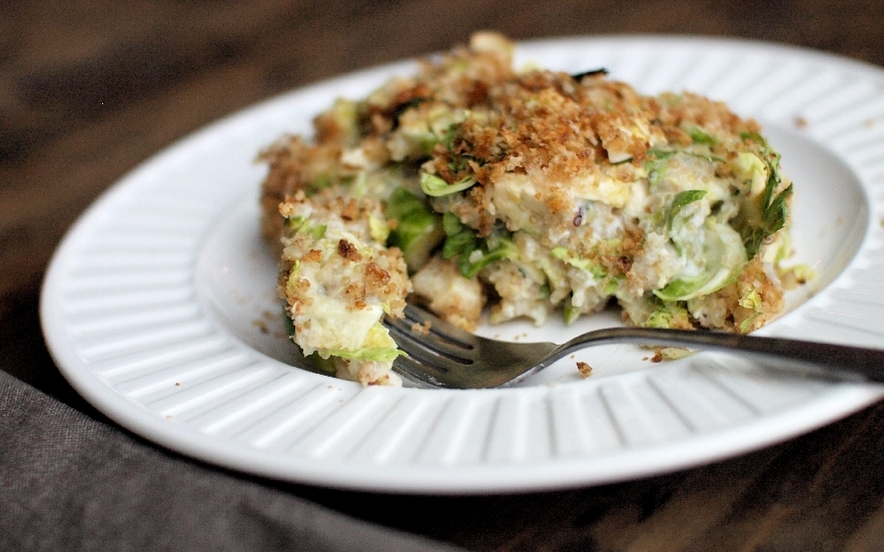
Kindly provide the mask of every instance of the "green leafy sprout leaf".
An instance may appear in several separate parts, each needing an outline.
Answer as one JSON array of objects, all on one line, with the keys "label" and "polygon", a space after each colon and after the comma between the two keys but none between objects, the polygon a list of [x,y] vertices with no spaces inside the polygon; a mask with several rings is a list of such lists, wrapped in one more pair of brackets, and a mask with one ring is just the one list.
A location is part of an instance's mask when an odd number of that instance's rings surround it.
[{"label": "green leafy sprout leaf", "polygon": [[744,140],[754,141],[760,145],[762,154],[761,158],[767,169],[768,177],[760,201],[760,217],[746,220],[739,229],[749,258],[754,258],[758,253],[765,239],[782,229],[788,220],[788,197],[794,192],[791,184],[784,189],[778,192],[782,184],[782,178],[779,172],[780,155],[771,149],[764,138],[755,132],[741,135]]},{"label": "green leafy sprout leaf", "polygon": [[468,189],[477,183],[476,179],[472,176],[465,177],[458,181],[453,183],[449,183],[439,176],[424,172],[420,174],[420,186],[423,192],[429,196],[434,197],[440,197],[450,195]]},{"label": "green leafy sprout leaf", "polygon": [[443,229],[446,235],[442,250],[442,256],[446,259],[456,259],[458,268],[462,275],[468,278],[473,278],[484,268],[497,261],[518,256],[516,249],[509,236],[502,232],[496,232],[486,238],[480,238],[473,229],[463,224],[454,213],[446,212],[443,217]]},{"label": "green leafy sprout leaf", "polygon": [[689,136],[690,136],[694,143],[698,144],[711,146],[717,144],[718,142],[716,139],[707,133],[702,129],[698,127],[692,127],[688,132]]},{"label": "green leafy sprout leaf", "polygon": [[672,230],[673,222],[680,211],[687,205],[701,199],[707,194],[707,190],[685,190],[675,195],[669,210],[666,223],[668,232]]}]

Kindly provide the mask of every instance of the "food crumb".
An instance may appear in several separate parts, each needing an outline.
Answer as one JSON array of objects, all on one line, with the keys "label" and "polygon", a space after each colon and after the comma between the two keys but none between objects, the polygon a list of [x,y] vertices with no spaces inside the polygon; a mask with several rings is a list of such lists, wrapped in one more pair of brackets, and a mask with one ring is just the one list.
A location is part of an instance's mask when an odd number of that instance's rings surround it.
[{"label": "food crumb", "polygon": [[801,117],[800,115],[795,117],[794,122],[795,126],[798,128],[806,128],[808,124],[807,120],[802,116]]},{"label": "food crumb", "polygon": [[181,383],[179,382],[175,382],[175,386],[180,387],[181,385]]},{"label": "food crumb", "polygon": [[667,360],[678,360],[686,357],[692,354],[691,350],[681,347],[654,347],[654,355],[648,359],[646,356],[644,360],[650,360],[651,362],[658,363]]},{"label": "food crumb", "polygon": [[425,336],[429,333],[431,326],[431,321],[427,320],[424,324],[414,323],[411,327],[411,331],[416,334],[421,336]]},{"label": "food crumb", "polygon": [[267,324],[264,320],[253,320],[253,325],[258,328],[259,331],[264,334],[270,334],[269,328]]},{"label": "food crumb", "polygon": [[875,124],[875,120],[871,118],[870,118],[865,121],[865,126],[868,128],[874,128]]},{"label": "food crumb", "polygon": [[592,371],[592,367],[588,363],[581,361],[577,361],[576,366],[582,377],[587,378],[591,375]]}]

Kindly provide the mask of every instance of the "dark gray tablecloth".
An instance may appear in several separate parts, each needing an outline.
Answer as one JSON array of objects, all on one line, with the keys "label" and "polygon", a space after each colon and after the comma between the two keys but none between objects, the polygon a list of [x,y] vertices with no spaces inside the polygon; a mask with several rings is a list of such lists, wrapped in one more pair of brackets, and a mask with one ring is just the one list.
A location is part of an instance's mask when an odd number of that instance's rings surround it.
[{"label": "dark gray tablecloth", "polygon": [[0,550],[115,550],[183,550],[428,551],[455,550],[445,545],[358,520],[270,486],[195,463],[153,447],[112,426],[96,421],[0,370]]}]

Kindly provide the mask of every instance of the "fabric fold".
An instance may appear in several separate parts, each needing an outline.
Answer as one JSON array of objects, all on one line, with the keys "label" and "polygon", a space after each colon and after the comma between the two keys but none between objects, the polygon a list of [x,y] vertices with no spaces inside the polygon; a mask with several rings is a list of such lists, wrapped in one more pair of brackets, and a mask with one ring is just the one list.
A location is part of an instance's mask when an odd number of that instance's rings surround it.
[{"label": "fabric fold", "polygon": [[96,421],[0,370],[0,528],[0,550],[188,550],[431,551],[454,551],[456,547],[354,518],[278,489],[204,466],[146,444],[116,428]]}]

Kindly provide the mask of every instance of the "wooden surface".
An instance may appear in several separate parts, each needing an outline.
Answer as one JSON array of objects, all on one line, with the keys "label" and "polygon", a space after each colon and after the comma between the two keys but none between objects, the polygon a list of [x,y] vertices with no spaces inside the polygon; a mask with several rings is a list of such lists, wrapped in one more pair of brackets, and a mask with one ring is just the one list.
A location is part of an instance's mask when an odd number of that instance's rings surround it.
[{"label": "wooden surface", "polygon": [[[672,33],[738,36],[783,42],[830,51],[884,66],[884,3],[874,1],[752,0],[741,2],[640,1],[556,2],[477,0],[408,1],[238,2],[219,0],[47,1],[21,0],[0,6],[0,368],[71,405],[101,419],[63,380],[44,346],[36,310],[42,276],[53,249],[77,216],[107,187],[149,155],[211,121],[278,92],[358,68],[441,49],[465,40],[473,29],[494,28],[515,38],[604,33]],[[884,550],[884,405],[878,404],[846,419],[790,441],[737,458],[653,478],[600,487],[524,495],[481,497],[389,496],[286,485],[290,491],[366,519],[478,550]]]}]

